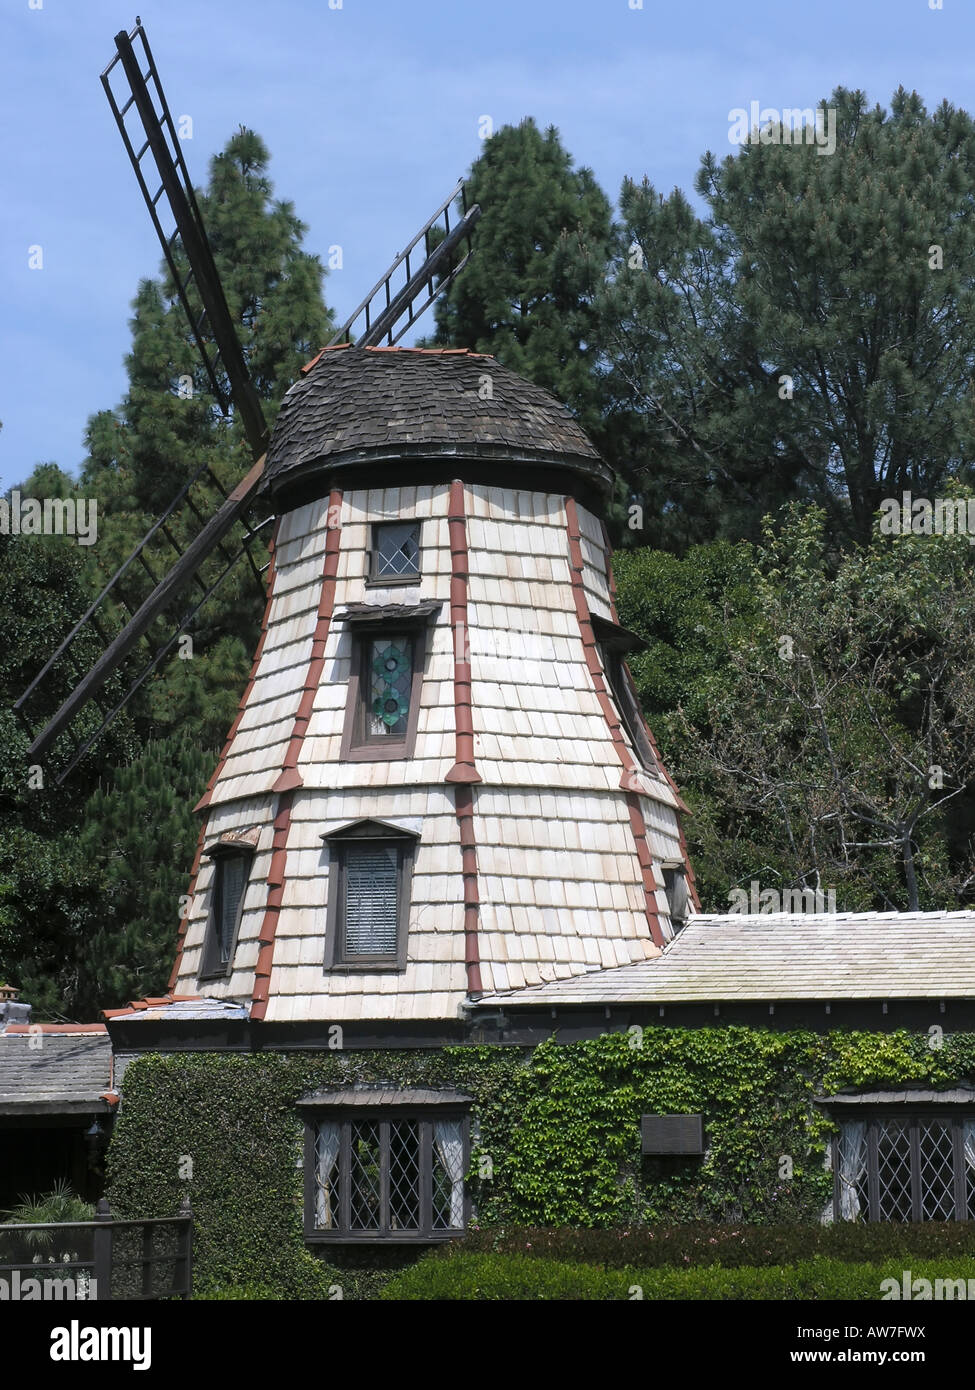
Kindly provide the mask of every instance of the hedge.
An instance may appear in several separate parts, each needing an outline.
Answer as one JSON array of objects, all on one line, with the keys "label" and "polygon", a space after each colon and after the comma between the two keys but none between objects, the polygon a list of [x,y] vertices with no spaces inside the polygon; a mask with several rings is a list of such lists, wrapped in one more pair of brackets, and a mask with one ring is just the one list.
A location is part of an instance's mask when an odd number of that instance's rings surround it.
[{"label": "hedge", "polygon": [[[818,1257],[786,1266],[725,1268],[718,1265],[686,1269],[628,1267],[616,1270],[580,1263],[567,1263],[515,1254],[461,1253],[450,1259],[424,1258],[385,1285],[379,1296],[382,1300],[405,1301],[457,1300],[470,1301],[606,1301],[787,1300],[816,1301],[831,1300],[882,1301],[882,1280],[892,1277],[902,1289],[905,1266],[902,1260],[855,1264]],[[970,1288],[975,1298],[975,1258],[953,1258],[949,1260],[911,1262],[911,1279],[929,1279],[933,1292],[936,1280],[966,1280],[964,1296]]]},{"label": "hedge", "polygon": [[[288,1297],[325,1298],[339,1284],[347,1297],[375,1292],[400,1257],[395,1251],[329,1253],[327,1266],[306,1250],[302,1233],[302,1127],[296,1104],[306,1091],[361,1082],[455,1088],[471,1094],[478,1135],[468,1181],[481,1226],[632,1228],[691,1222],[776,1226],[817,1223],[832,1190],[823,1162],[831,1123],[814,1102],[815,1095],[844,1086],[879,1086],[916,1080],[937,1088],[975,1075],[975,1035],[947,1035],[936,1049],[925,1034],[779,1032],[741,1027],[686,1029],[647,1027],[565,1045],[553,1038],[534,1049],[476,1046],[423,1051],[150,1055],[134,1060],[123,1074],[122,1101],[108,1155],[108,1199],[120,1217],[170,1216],[188,1195],[195,1215],[196,1284],[201,1291],[235,1285],[272,1287]],[[639,1115],[701,1111],[705,1114],[708,1150],[704,1158],[641,1158]]]},{"label": "hedge", "polygon": [[807,1260],[817,1255],[843,1262],[877,1263],[893,1256],[939,1258],[975,1257],[975,1222],[873,1223],[842,1222],[829,1225],[749,1226],[688,1224],[679,1226],[629,1229],[525,1228],[478,1229],[439,1252],[444,1259],[460,1254],[494,1253],[601,1266],[614,1269],[636,1266],[644,1268],[712,1266],[735,1267],[771,1267]]}]

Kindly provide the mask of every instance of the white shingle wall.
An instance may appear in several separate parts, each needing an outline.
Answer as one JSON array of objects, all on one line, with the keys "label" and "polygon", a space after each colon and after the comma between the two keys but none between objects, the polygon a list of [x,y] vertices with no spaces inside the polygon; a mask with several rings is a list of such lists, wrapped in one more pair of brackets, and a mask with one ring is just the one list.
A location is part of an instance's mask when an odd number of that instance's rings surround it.
[{"label": "white shingle wall", "polygon": [[[228,977],[204,983],[206,994],[221,998],[251,997],[258,952],[257,941],[264,915],[267,893],[266,880],[270,867],[273,830],[274,798],[265,796],[213,807],[209,814],[204,850],[218,841],[221,835],[232,831],[243,832],[257,828],[260,832],[243,901],[243,910],[232,972]],[[203,853],[190,908],[176,993],[196,993],[205,935],[212,906],[215,863]]]},{"label": "white shingle wall", "polygon": [[[350,637],[344,623],[330,624],[324,670],[298,764],[304,788],[294,796],[283,905],[278,920],[267,1020],[453,1017],[466,992],[461,859],[453,792],[443,781],[455,758],[453,637],[450,628],[449,488],[445,486],[350,491],[344,498],[335,611],[354,601],[409,603],[431,598],[444,604],[428,641],[415,753],[410,761],[340,762],[350,668]],[[565,502],[562,496],[469,486],[465,498],[469,565],[468,616],[477,768],[484,782],[474,789],[481,920],[479,936],[484,989],[515,989],[652,957],[639,868],[620,780],[621,766],[587,669],[572,595]],[[203,986],[216,997],[250,997],[265,903],[275,797],[270,793],[287,749],[311,653],[325,557],[327,498],[282,516],[276,548],[274,592],[264,649],[244,716],[212,795],[208,841],[225,829],[263,825],[245,904],[233,973],[227,981]],[[402,974],[323,974],[329,860],[320,837],[324,825],[371,816],[389,819],[418,816],[423,827],[414,872],[407,970]],[[421,581],[407,588],[365,588],[371,521],[421,518]],[[580,506],[585,593],[592,612],[611,616],[602,530],[597,518]],[[659,861],[680,858],[672,793],[663,784],[641,802],[659,883]],[[179,992],[195,991],[213,869],[203,859],[184,949]],[[667,931],[665,895],[658,893],[662,924]]]}]

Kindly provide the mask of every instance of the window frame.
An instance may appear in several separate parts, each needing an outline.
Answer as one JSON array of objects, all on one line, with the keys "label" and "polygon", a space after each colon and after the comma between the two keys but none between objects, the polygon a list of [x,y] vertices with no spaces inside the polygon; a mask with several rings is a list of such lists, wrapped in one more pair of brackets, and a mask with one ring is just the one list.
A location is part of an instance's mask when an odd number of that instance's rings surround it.
[{"label": "window frame", "polygon": [[[411,886],[418,835],[381,822],[364,820],[323,837],[329,853],[324,969],[330,973],[380,972],[401,973],[406,969]],[[396,953],[350,956],[345,948],[345,914],[344,910],[347,854],[349,847],[365,843],[393,847],[397,850]]]},{"label": "window frame", "polygon": [[[254,845],[240,842],[230,843],[220,841],[204,852],[213,863],[213,875],[208,891],[210,899],[198,980],[228,979],[232,972],[255,849]],[[222,877],[225,864],[232,859],[244,860],[245,879],[238,903],[232,930],[227,960],[223,962],[220,952],[220,911],[222,907]]]},{"label": "window frame", "polygon": [[[387,519],[382,521],[375,521],[371,523],[368,573],[366,579],[366,588],[385,588],[417,586],[422,578],[422,524],[419,519]],[[417,567],[415,572],[404,575],[379,575],[378,570],[380,552],[379,545],[379,533],[383,527],[412,526],[416,529],[417,549]]]},{"label": "window frame", "polygon": [[901,1224],[880,1213],[880,1174],[878,1152],[878,1125],[897,1119],[908,1124],[910,1153],[911,1223],[945,1218],[924,1216],[921,1184],[920,1123],[934,1121],[948,1124],[951,1133],[952,1151],[953,1214],[948,1220],[967,1221],[975,1219],[969,1215],[968,1180],[964,1150],[964,1122],[975,1119],[975,1105],[926,1103],[915,1105],[863,1106],[843,1105],[841,1114],[832,1113],[838,1129],[831,1146],[831,1170],[833,1182],[832,1207],[834,1222],[844,1221],[841,1212],[840,1141],[844,1122],[859,1121],[866,1123],[866,1221],[873,1223]]},{"label": "window frame", "polygon": [[[413,756],[416,742],[426,649],[426,624],[392,621],[380,624],[365,623],[350,626],[350,639],[352,646],[349,688],[340,754],[341,761],[369,761],[406,760]],[[370,735],[366,733],[367,701],[362,695],[369,685],[368,661],[372,643],[379,640],[405,637],[411,642],[412,670],[407,728],[401,737]]]},{"label": "window frame", "polygon": [[645,644],[637,635],[608,620],[593,614],[590,619],[600,662],[608,689],[615,703],[623,728],[635,756],[643,770],[657,779],[662,781],[662,774],[645,723],[626,660],[627,652],[644,649]]},{"label": "window frame", "polygon": [[[315,1106],[304,1103],[304,1237],[308,1244],[391,1244],[426,1245],[459,1238],[468,1229],[471,1217],[471,1200],[467,1180],[471,1151],[471,1119],[469,1102],[451,1102],[447,1104],[395,1104]],[[351,1125],[360,1122],[380,1122],[380,1210],[389,1223],[389,1123],[405,1119],[420,1123],[420,1219],[416,1231],[392,1230],[388,1225],[377,1230],[352,1231],[350,1222],[351,1200]],[[462,1227],[434,1228],[432,1220],[432,1142],[434,1122],[440,1119],[460,1120],[462,1145],[463,1221]],[[340,1215],[338,1228],[329,1232],[314,1225],[316,1198],[316,1144],[318,1125],[327,1121],[337,1122],[340,1130]]]}]

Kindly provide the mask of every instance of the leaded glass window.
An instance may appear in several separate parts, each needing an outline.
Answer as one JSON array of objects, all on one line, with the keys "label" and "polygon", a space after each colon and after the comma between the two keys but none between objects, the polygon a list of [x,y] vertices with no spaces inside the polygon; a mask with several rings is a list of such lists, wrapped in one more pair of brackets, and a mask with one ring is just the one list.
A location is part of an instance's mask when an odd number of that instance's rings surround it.
[{"label": "leaded glass window", "polygon": [[419,522],[396,522],[375,525],[373,535],[373,558],[372,579],[377,580],[399,580],[419,577]]},{"label": "leaded glass window", "polygon": [[312,1168],[306,1179],[308,1235],[350,1240],[433,1240],[461,1233],[466,1223],[464,1178],[469,1160],[468,1119],[454,1104],[441,1113],[400,1104],[385,1115],[351,1106],[343,1113],[337,1109],[321,1120],[309,1121],[306,1153]]},{"label": "leaded glass window", "polygon": [[915,1114],[901,1112],[860,1117],[844,1122],[834,1146],[834,1214],[838,1218],[895,1222],[975,1220],[975,1112]]},{"label": "leaded glass window", "polygon": [[408,728],[413,677],[413,640],[407,633],[370,639],[367,646],[367,730],[370,737],[389,737],[404,738]]}]

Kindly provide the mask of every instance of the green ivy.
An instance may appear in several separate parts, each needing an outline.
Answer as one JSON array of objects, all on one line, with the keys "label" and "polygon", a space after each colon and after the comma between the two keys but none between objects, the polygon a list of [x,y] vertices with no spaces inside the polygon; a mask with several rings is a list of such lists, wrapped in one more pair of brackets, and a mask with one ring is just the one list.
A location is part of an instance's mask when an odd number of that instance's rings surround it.
[{"label": "green ivy", "polygon": [[[398,1251],[328,1252],[329,1265],[305,1249],[302,1233],[302,1124],[296,1104],[308,1090],[360,1082],[457,1088],[472,1095],[476,1138],[469,1177],[480,1225],[612,1227],[696,1221],[762,1224],[817,1222],[832,1188],[824,1163],[831,1123],[814,1098],[844,1088],[921,1081],[941,1087],[975,1075],[975,1035],[778,1032],[742,1027],[694,1029],[654,1028],[616,1032],[568,1045],[552,1038],[532,1050],[484,1045],[427,1051],[254,1055],[188,1054],[143,1056],[126,1068],[121,1107],[108,1157],[109,1198],[116,1213],[130,1217],[168,1215],[188,1195],[195,1215],[195,1281],[202,1292],[237,1286],[272,1287],[288,1298],[371,1297],[396,1270]],[[708,1146],[705,1157],[642,1158],[639,1125],[642,1113],[704,1113]]]}]

